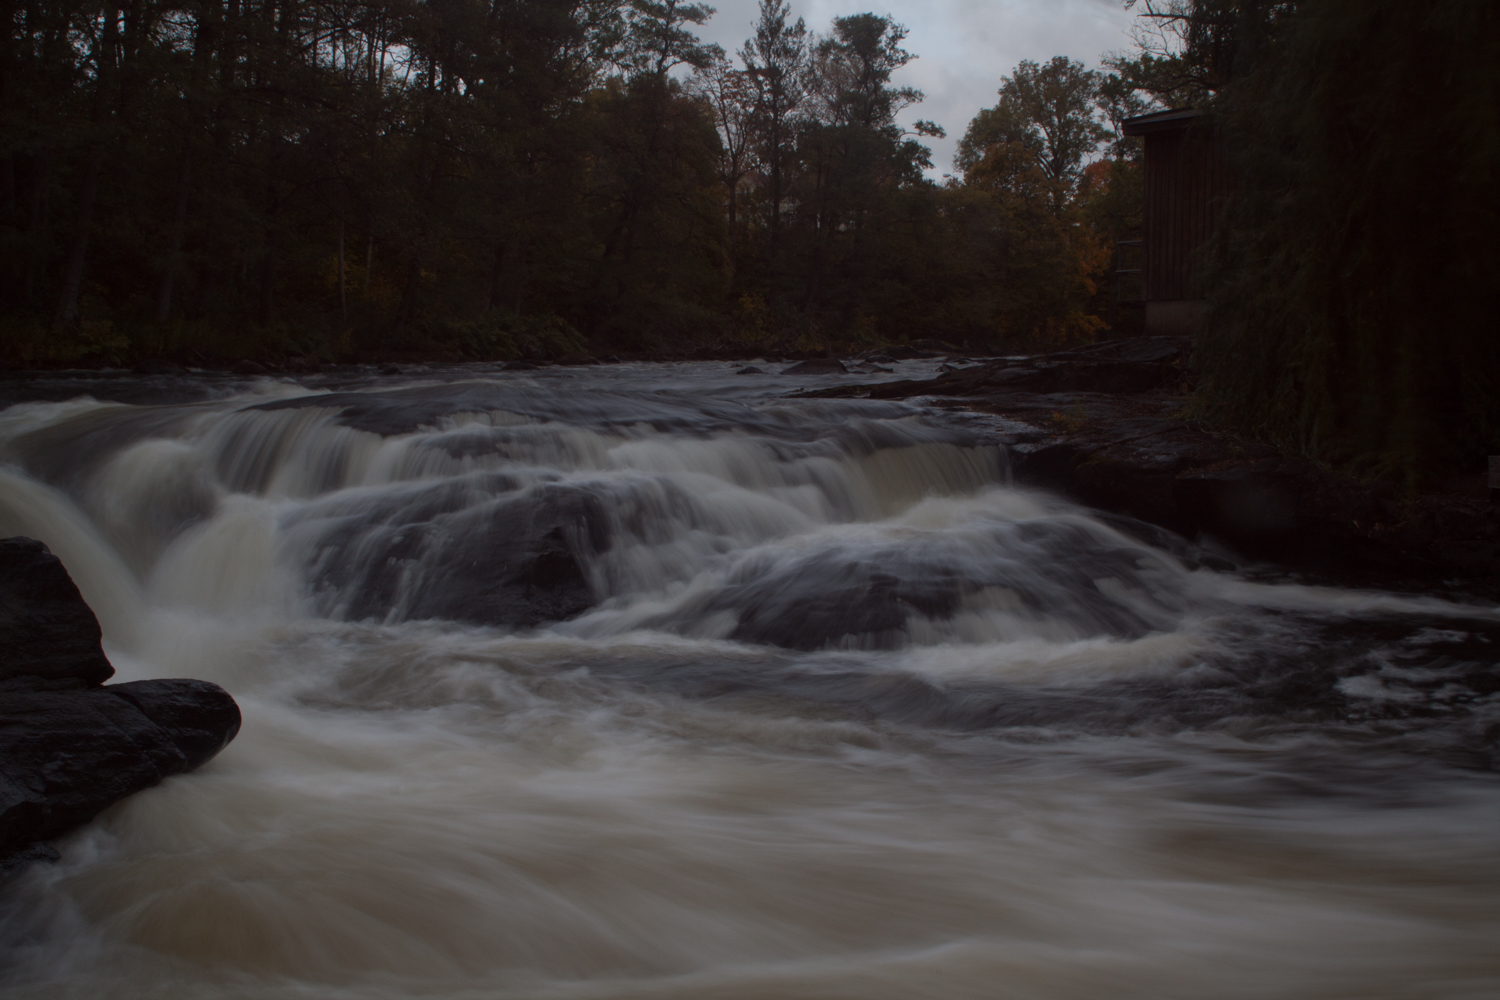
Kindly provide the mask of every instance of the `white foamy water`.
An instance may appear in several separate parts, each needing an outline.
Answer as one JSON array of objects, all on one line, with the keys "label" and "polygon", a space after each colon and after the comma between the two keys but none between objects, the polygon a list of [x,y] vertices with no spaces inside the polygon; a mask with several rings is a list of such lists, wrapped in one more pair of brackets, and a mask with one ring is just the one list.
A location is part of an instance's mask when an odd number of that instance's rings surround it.
[{"label": "white foamy water", "polygon": [[1009,485],[1001,429],[901,404],[786,400],[791,380],[734,378],[726,364],[524,374],[442,373],[309,395],[288,383],[203,392],[192,404],[24,403],[0,412],[0,533],[39,536],[61,557],[100,616],[118,679],[189,675],[222,683],[242,705],[244,730],[214,762],[119,804],[59,843],[61,863],[33,866],[0,888],[0,980],[11,997],[450,998],[1489,998],[1500,992],[1500,789],[1496,781],[1498,612],[1428,597],[1249,582],[1150,547],[1059,498]]}]

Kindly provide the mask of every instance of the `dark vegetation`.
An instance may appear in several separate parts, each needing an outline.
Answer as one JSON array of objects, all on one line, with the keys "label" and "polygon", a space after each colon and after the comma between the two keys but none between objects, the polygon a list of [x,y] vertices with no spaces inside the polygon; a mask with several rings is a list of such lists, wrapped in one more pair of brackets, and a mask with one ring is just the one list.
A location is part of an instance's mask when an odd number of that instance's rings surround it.
[{"label": "dark vegetation", "polygon": [[1267,4],[1253,30],[1261,38],[1242,73],[1222,90],[1222,119],[1241,184],[1210,266],[1211,314],[1197,351],[1205,416],[1295,453],[1414,485],[1455,467],[1479,471],[1486,454],[1500,452],[1500,331],[1494,293],[1500,258],[1500,5],[1484,0],[1415,4],[1391,0],[1304,0],[1294,14]]},{"label": "dark vegetation", "polygon": [[1167,101],[1210,108],[1240,183],[1202,267],[1211,308],[1195,350],[1197,414],[1209,423],[1332,466],[1413,486],[1439,484],[1451,471],[1480,472],[1486,455],[1500,451],[1500,347],[1494,290],[1500,255],[1500,7],[1488,0],[1416,4],[1401,0],[1146,0],[1144,12],[1175,45],[1157,45],[1133,65],[1143,83]]},{"label": "dark vegetation", "polygon": [[422,356],[473,359],[713,349],[813,350],[935,337],[981,349],[1083,340],[1117,319],[1107,279],[1113,242],[1138,226],[1138,169],[1126,144],[1103,147],[1131,92],[1067,59],[1022,64],[1006,81],[1000,108],[970,129],[963,180],[941,185],[924,178],[930,122],[905,132],[894,119],[922,96],[890,79],[909,59],[901,26],[872,13],[839,18],[820,36],[772,0],[735,59],[693,35],[712,8],[662,0],[0,0],[6,30],[0,58],[0,349],[11,364],[115,364],[160,355],[188,363],[311,355],[334,361]]},{"label": "dark vegetation", "polygon": [[732,58],[694,35],[713,9],[676,0],[0,0],[0,362],[11,366],[120,364],[158,356],[193,365],[259,360],[501,359],[576,354],[817,353],[936,338],[971,353],[1051,350],[1139,330],[1132,289],[1116,287],[1114,245],[1139,229],[1142,165],[1119,120],[1158,107],[1206,108],[1241,182],[1201,268],[1211,307],[1195,356],[1195,415],[1207,423],[1329,465],[1419,484],[1500,449],[1500,343],[1493,333],[1500,119],[1500,9],[1490,0],[1126,0],[1140,14],[1137,52],[1106,59],[1103,74],[1061,57],[1018,65],[962,137],[954,179],[928,180],[930,123],[896,124],[922,95],[891,80],[909,59],[902,26],[873,13],[837,18],[823,35],[811,31],[778,0],[763,0],[754,33]]}]

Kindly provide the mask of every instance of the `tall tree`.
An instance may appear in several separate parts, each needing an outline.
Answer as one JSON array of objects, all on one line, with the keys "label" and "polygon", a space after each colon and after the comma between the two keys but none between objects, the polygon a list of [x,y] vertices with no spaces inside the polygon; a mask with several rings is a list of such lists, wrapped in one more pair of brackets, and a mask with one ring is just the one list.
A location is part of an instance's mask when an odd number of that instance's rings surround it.
[{"label": "tall tree", "polygon": [[1297,0],[1125,0],[1124,6],[1139,13],[1133,32],[1138,49],[1134,56],[1114,56],[1109,65],[1135,86],[1169,107],[1207,107],[1217,93],[1247,71],[1262,52],[1266,51],[1298,6]]},{"label": "tall tree", "polygon": [[807,95],[810,54],[809,33],[802,18],[789,23],[790,7],[784,0],[760,0],[759,17],[754,36],[745,43],[739,54],[755,90],[755,131],[757,156],[767,175],[766,196],[773,254],[781,227],[787,170],[795,151],[796,129]]},{"label": "tall tree", "polygon": [[1066,57],[1058,55],[1043,65],[1027,60],[1021,62],[1011,76],[1003,78],[998,105],[977,115],[960,147],[960,163],[972,163],[982,150],[997,142],[1005,142],[1018,153],[1029,158],[1050,182],[1053,208],[1060,213],[1076,188],[1084,164],[1110,134],[1095,114],[1100,98],[1101,75]]},{"label": "tall tree", "polygon": [[755,90],[747,71],[734,68],[725,55],[720,51],[709,64],[697,71],[692,82],[694,92],[702,96],[711,109],[720,140],[719,177],[724,189],[726,221],[726,249],[731,274],[736,273],[740,227],[741,188],[756,164],[753,147],[753,134],[756,99]]}]

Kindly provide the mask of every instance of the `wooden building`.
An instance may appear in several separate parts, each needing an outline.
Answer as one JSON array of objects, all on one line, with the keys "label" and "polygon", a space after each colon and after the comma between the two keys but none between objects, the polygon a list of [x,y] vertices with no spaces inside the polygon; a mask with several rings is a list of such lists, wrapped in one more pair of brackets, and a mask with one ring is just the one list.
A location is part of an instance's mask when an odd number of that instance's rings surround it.
[{"label": "wooden building", "polygon": [[1233,190],[1233,182],[1215,135],[1198,122],[1203,113],[1194,109],[1175,109],[1126,119],[1123,123],[1124,134],[1144,136],[1145,191],[1142,259],[1145,330],[1151,334],[1194,334],[1204,308],[1204,291],[1199,273],[1201,251],[1212,235],[1227,195]]}]

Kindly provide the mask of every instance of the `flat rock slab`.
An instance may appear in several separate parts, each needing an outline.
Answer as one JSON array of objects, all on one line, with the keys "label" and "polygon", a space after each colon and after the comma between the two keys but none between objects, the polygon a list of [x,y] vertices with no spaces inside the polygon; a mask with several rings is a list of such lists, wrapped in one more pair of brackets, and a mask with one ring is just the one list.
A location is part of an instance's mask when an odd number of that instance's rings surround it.
[{"label": "flat rock slab", "polygon": [[1401,497],[1391,484],[1353,481],[1265,446],[1236,441],[1198,426],[1181,416],[1191,338],[1140,337],[1040,356],[1001,359],[921,380],[838,386],[799,393],[803,396],[897,400],[924,397],[941,407],[976,410],[1004,417],[1015,432],[1005,434],[1016,478],[1061,491],[1095,507],[1121,512],[1191,538],[1208,535],[1253,560],[1268,560],[1357,582],[1419,581],[1437,576],[1491,583],[1500,577],[1500,511],[1495,505],[1440,497]]},{"label": "flat rock slab", "polygon": [[782,370],[781,375],[806,375],[845,374],[847,370],[840,360],[833,358],[818,358],[800,362]]},{"label": "flat rock slab", "polygon": [[238,733],[241,715],[233,699],[219,686],[199,680],[152,680],[100,687],[54,690],[21,687],[0,691],[0,857],[20,851],[89,821],[109,805],[172,776],[194,769],[213,757]]}]

